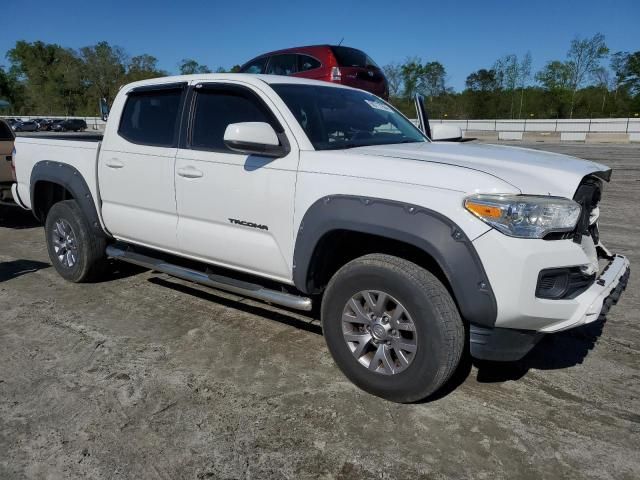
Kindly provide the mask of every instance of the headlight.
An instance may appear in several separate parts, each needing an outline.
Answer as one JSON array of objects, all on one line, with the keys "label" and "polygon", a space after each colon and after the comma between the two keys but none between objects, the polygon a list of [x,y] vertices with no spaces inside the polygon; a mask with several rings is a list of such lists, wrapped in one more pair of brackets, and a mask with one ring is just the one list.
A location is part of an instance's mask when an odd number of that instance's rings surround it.
[{"label": "headlight", "polygon": [[506,235],[523,238],[542,238],[550,232],[561,232],[570,231],[574,229],[581,213],[581,206],[573,200],[557,197],[530,196],[509,194],[501,195],[490,195],[478,194],[467,197],[464,202],[465,208],[482,220]]}]

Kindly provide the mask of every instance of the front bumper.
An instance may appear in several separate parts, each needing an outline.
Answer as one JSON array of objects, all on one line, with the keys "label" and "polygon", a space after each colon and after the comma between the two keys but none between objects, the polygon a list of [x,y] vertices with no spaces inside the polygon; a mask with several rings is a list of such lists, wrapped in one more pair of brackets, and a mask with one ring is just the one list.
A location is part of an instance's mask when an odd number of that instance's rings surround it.
[{"label": "front bumper", "polygon": [[520,239],[507,236],[492,230],[473,241],[483,265],[496,299],[497,309],[495,327],[550,333],[575,327],[596,320],[609,294],[614,291],[629,267],[629,262],[624,256],[610,254],[607,267],[600,270],[597,280],[583,292],[573,298],[559,299],[538,298],[535,294],[540,272],[545,269],[586,265],[597,265],[596,250],[590,237],[584,236],[581,245],[571,240],[552,240]]},{"label": "front bumper", "polygon": [[630,268],[629,261],[623,256],[616,254],[602,272],[594,284],[582,295],[589,295],[584,300],[584,308],[577,310],[573,317],[568,319],[563,323],[558,323],[549,328],[538,330],[522,330],[507,328],[487,328],[474,325],[470,325],[470,350],[473,357],[481,360],[502,361],[515,361],[520,359],[528,353],[546,333],[552,333],[592,322],[605,317],[612,305],[616,304],[627,285],[630,274]]},{"label": "front bumper", "polygon": [[595,321],[602,315],[606,315],[612,304],[615,304],[626,287],[630,273],[630,264],[627,258],[621,255],[614,255],[613,259],[607,265],[601,273],[594,284],[582,294],[578,297],[580,300],[580,306],[570,318],[563,322],[556,323],[539,330],[544,333],[550,333],[563,330]]}]

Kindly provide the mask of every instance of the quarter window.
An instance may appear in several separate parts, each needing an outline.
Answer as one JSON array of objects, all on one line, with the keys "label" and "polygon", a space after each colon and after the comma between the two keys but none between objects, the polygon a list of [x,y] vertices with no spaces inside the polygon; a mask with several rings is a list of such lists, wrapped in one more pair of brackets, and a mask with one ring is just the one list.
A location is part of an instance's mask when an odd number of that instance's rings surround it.
[{"label": "quarter window", "polygon": [[226,147],[224,143],[224,133],[229,124],[244,122],[267,122],[277,131],[281,133],[282,129],[266,106],[250,92],[240,88],[211,87],[200,89],[197,93],[190,146],[195,149],[211,150],[232,153],[236,153]]},{"label": "quarter window", "polygon": [[177,126],[182,93],[182,89],[173,89],[169,90],[158,90],[129,93],[122,115],[118,132],[120,136],[134,143],[139,144],[168,147],[175,146],[177,134]]},{"label": "quarter window", "polygon": [[320,67],[321,63],[313,57],[306,55],[299,55],[299,71],[302,72],[309,70],[315,69]]}]

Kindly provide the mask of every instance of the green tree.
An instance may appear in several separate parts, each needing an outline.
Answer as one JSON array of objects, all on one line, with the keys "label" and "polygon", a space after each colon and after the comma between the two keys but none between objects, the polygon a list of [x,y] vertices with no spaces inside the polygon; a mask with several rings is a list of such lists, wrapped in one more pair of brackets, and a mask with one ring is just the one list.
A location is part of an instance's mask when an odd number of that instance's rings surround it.
[{"label": "green tree", "polygon": [[404,86],[404,96],[408,98],[412,98],[419,92],[420,82],[422,74],[422,67],[421,58],[413,57],[408,59],[402,64],[401,69],[402,83]]},{"label": "green tree", "polygon": [[632,95],[640,95],[640,50],[633,53],[625,52],[618,52],[612,55],[611,63],[611,67],[615,74],[616,78],[616,89],[621,86],[622,86],[628,89]]},{"label": "green tree", "polygon": [[182,75],[196,74],[211,73],[211,70],[205,65],[199,64],[196,60],[187,58],[188,59],[183,59],[179,65],[179,70]]},{"label": "green tree", "polygon": [[147,54],[143,54],[138,56],[132,57],[127,66],[126,77],[126,82],[132,82],[146,79],[159,77],[168,75],[166,71],[159,69],[157,65],[158,61],[156,57]]},{"label": "green tree", "polygon": [[99,42],[97,45],[84,47],[80,49],[80,56],[83,63],[83,80],[87,86],[89,96],[94,100],[96,105],[100,98],[105,98],[108,104],[111,104],[117,93],[120,87],[126,83],[126,66],[128,63],[128,58],[126,52],[120,47],[111,45],[107,42]]},{"label": "green tree", "polygon": [[400,64],[396,63],[391,63],[383,67],[383,71],[388,83],[389,89],[389,93],[390,97],[396,98],[402,96],[402,68]]},{"label": "green tree", "polygon": [[569,87],[571,91],[571,100],[569,117],[573,118],[576,94],[578,90],[585,82],[600,66],[600,61],[608,54],[609,50],[605,43],[605,37],[600,33],[596,33],[593,37],[584,39],[576,38],[572,40],[568,54],[566,64],[569,74]]},{"label": "green tree", "polygon": [[11,63],[10,74],[14,79],[22,85],[23,97],[21,102],[26,110],[43,114],[73,112],[82,102],[85,88],[80,79],[82,66],[75,51],[64,48],[56,44],[47,44],[39,41],[31,43],[23,41],[18,41],[13,49],[9,50],[7,57]]}]

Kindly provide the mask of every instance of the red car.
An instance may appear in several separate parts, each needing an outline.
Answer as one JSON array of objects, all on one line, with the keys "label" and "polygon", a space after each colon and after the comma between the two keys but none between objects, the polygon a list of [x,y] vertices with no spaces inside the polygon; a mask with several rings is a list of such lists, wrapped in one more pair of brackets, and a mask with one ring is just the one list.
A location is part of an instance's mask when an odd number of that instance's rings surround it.
[{"label": "red car", "polygon": [[244,64],[240,69],[240,73],[288,75],[337,83],[365,90],[381,97],[387,100],[389,94],[387,81],[382,71],[370,57],[362,51],[354,48],[342,46],[320,45],[292,48],[271,52],[259,56]]}]

